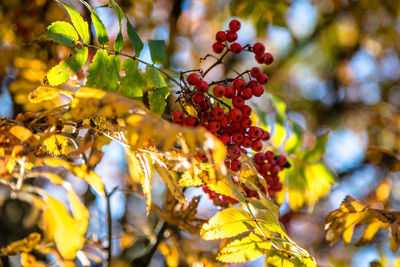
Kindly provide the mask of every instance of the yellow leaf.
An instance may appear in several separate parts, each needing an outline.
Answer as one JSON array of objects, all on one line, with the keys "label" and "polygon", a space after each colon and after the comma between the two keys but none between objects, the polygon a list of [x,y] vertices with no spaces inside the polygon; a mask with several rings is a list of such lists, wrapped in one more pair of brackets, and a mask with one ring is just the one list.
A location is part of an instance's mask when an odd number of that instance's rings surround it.
[{"label": "yellow leaf", "polygon": [[16,125],[16,126],[11,127],[9,130],[9,132],[19,139],[21,142],[25,142],[26,141],[31,137],[33,136],[32,132],[26,128],[25,127]]},{"label": "yellow leaf", "polygon": [[40,262],[38,262],[34,256],[28,253],[21,253],[20,261],[22,266],[25,267],[44,267],[48,266],[44,263]]},{"label": "yellow leaf", "polygon": [[64,204],[48,195],[47,194],[46,208],[43,215],[44,220],[46,225],[45,233],[48,239],[54,239],[58,250],[63,257],[70,260],[74,259],[77,251],[81,248],[84,242],[84,235],[79,231],[80,227],[79,223],[74,218],[70,216]]},{"label": "yellow leaf", "polygon": [[271,140],[271,142],[274,147],[278,147],[282,144],[285,139],[287,135],[286,129],[285,128],[282,124],[277,122],[274,126],[272,135]]},{"label": "yellow leaf", "polygon": [[217,260],[228,263],[237,263],[254,260],[262,256],[271,249],[271,242],[269,239],[265,239],[258,235],[251,233],[249,235],[239,240],[235,240],[229,243],[220,250],[217,257]]},{"label": "yellow leaf", "polygon": [[26,238],[13,242],[7,246],[0,249],[0,255],[15,255],[18,253],[24,252],[28,253],[32,251],[36,246],[40,242],[41,236],[40,234],[35,232],[30,234]]},{"label": "yellow leaf", "polygon": [[58,157],[62,155],[64,155],[68,153],[68,139],[65,135],[54,134],[49,137],[46,138],[43,142],[44,145],[48,151],[49,152],[55,156]]},{"label": "yellow leaf", "polygon": [[12,174],[12,172],[14,169],[16,165],[16,163],[15,159],[9,159],[7,162],[6,167],[10,174],[11,172]]},{"label": "yellow leaf", "polygon": [[61,89],[53,87],[40,86],[29,94],[29,101],[33,103],[40,103],[40,102],[52,100],[57,97],[61,95],[64,95],[70,98],[72,98],[73,92],[71,91]]},{"label": "yellow leaf", "polygon": [[201,236],[207,240],[211,240],[232,237],[242,233],[253,229],[256,225],[254,221],[248,213],[242,210],[234,208],[229,208],[220,212],[215,215],[209,220],[207,224],[204,224],[200,232]]},{"label": "yellow leaf", "polygon": [[169,171],[166,166],[161,166],[162,162],[156,161],[154,164],[155,170],[157,171],[169,190],[179,202],[184,203],[185,203],[185,198],[181,188],[178,184],[178,179],[176,173]]},{"label": "yellow leaf", "polygon": [[78,228],[75,230],[77,231],[83,235],[86,232],[89,220],[89,211],[76,194],[71,187],[64,186],[66,189],[68,193],[68,197],[70,206],[73,216],[78,224]]},{"label": "yellow leaf", "polygon": [[176,246],[168,246],[165,242],[161,242],[158,246],[158,249],[164,256],[168,267],[178,267],[179,263],[179,259],[178,250]]}]

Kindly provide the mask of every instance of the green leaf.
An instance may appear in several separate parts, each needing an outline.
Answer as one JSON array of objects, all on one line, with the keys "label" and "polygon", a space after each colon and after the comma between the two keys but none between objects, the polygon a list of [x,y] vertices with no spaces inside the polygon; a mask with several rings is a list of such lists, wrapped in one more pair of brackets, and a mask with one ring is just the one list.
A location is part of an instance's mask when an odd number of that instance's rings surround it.
[{"label": "green leaf", "polygon": [[75,54],[68,59],[65,63],[67,66],[69,68],[75,72],[78,72],[86,61],[88,57],[88,49],[87,47],[83,47],[83,48],[75,50]]},{"label": "green leaf", "polygon": [[139,57],[144,45],[142,41],[135,30],[131,23],[130,23],[128,19],[127,20],[127,33],[131,43],[133,46],[135,50],[135,57]]},{"label": "green leaf", "polygon": [[66,9],[68,12],[70,16],[72,22],[75,28],[79,34],[83,41],[83,43],[89,43],[90,38],[89,34],[88,23],[85,21],[83,19],[78,12],[71,7],[66,4],[62,2],[60,2]]},{"label": "green leaf", "polygon": [[157,88],[154,92],[150,92],[149,95],[149,99],[150,107],[151,111],[158,114],[162,114],[164,111],[167,104],[166,99],[170,93],[168,88],[167,87]]},{"label": "green leaf", "polygon": [[80,2],[86,6],[91,12],[91,18],[94,25],[96,34],[98,41],[101,45],[105,46],[107,45],[109,40],[108,38],[108,34],[105,26],[101,20],[100,19],[96,12],[93,8],[91,8],[89,4],[83,0],[80,0]]},{"label": "green leaf", "polygon": [[95,55],[92,62],[89,67],[89,71],[88,69],[89,74],[85,86],[103,89],[107,82],[108,75],[107,71],[108,61],[108,55],[106,51],[104,50],[98,50]]},{"label": "green leaf", "polygon": [[123,62],[123,66],[122,67],[125,72],[125,76],[121,77],[121,93],[125,96],[133,98],[140,97],[142,97],[143,93],[144,82],[140,72],[139,73],[138,66],[138,62],[133,60],[133,59],[128,58]]},{"label": "green leaf", "polygon": [[145,79],[145,87],[146,89],[159,88],[166,87],[167,85],[164,79],[161,74],[154,66],[150,65],[149,64],[146,68]]},{"label": "green leaf", "polygon": [[163,64],[166,60],[166,54],[164,50],[166,45],[165,44],[164,40],[149,40],[148,42],[151,55],[152,61],[154,64]]},{"label": "green leaf", "polygon": [[289,121],[291,126],[292,131],[291,135],[287,140],[285,144],[285,151],[290,154],[297,153],[300,151],[302,142],[302,138],[304,130],[296,123],[292,121]]},{"label": "green leaf", "polygon": [[62,21],[57,21],[48,26],[45,34],[46,38],[67,46],[71,47],[75,46],[78,42],[79,38],[77,33],[74,28],[70,23]]},{"label": "green leaf", "polygon": [[123,36],[121,31],[121,27],[120,29],[114,44],[114,50],[118,52],[120,52],[122,50],[123,46]]},{"label": "green leaf", "polygon": [[111,6],[115,12],[117,16],[119,23],[120,29],[121,27],[121,22],[125,15],[123,11],[116,2],[115,0],[110,0],[109,2]]},{"label": "green leaf", "polygon": [[103,88],[107,91],[111,91],[113,92],[117,91],[118,87],[119,77],[120,79],[119,72],[120,72],[121,60],[120,56],[116,55],[112,55],[108,57],[108,60],[106,74],[107,72],[106,86]]}]

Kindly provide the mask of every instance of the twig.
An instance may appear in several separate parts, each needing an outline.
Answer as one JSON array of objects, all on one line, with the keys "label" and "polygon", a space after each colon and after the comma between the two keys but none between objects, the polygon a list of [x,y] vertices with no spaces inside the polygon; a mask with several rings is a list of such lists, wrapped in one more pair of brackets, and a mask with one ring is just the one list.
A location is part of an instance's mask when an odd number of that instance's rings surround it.
[{"label": "twig", "polygon": [[230,49],[227,49],[218,60],[205,71],[202,76],[204,78],[208,72],[216,66],[222,63],[223,58],[230,52]]},{"label": "twig", "polygon": [[20,172],[17,182],[16,186],[16,190],[20,190],[22,186],[23,181],[25,173],[25,159],[26,159],[24,155],[21,160],[18,161],[18,162],[20,166]]},{"label": "twig", "polygon": [[111,203],[110,199],[112,195],[118,188],[119,187],[114,187],[111,191],[110,193],[105,193],[107,208],[107,216],[108,234],[108,245],[107,249],[108,255],[107,262],[109,267],[111,266],[112,254],[112,226],[111,207]]}]

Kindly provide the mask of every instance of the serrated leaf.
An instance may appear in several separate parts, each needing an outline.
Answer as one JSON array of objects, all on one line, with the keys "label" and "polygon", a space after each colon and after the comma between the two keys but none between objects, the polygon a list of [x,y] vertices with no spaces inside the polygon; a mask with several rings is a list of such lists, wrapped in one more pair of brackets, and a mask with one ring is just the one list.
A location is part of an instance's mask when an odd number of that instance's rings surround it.
[{"label": "serrated leaf", "polygon": [[135,52],[135,57],[139,57],[144,45],[142,41],[132,25],[127,18],[127,33],[131,43],[133,45]]},{"label": "serrated leaf", "polygon": [[150,65],[149,64],[146,68],[145,79],[145,87],[146,89],[159,88],[166,87],[167,85],[165,82],[165,81],[161,74],[154,66]]},{"label": "serrated leaf", "polygon": [[151,111],[157,114],[162,114],[164,111],[167,104],[167,102],[166,100],[169,94],[170,93],[168,88],[167,87],[163,87],[155,90],[156,91],[149,92],[149,102]]},{"label": "serrated leaf", "polygon": [[78,35],[74,28],[70,23],[62,21],[57,21],[48,26],[45,34],[46,38],[47,38],[54,41],[66,46],[72,47],[76,45],[78,43],[79,39]]},{"label": "serrated leaf", "polygon": [[45,139],[43,143],[48,152],[52,154],[57,157],[64,155],[68,153],[68,139],[66,136],[57,134],[53,134]]},{"label": "serrated leaf", "polygon": [[215,215],[209,220],[207,224],[204,224],[200,232],[201,236],[207,240],[211,240],[232,237],[251,230],[256,227],[256,223],[254,221],[248,213],[242,210],[234,208],[229,208],[220,212]]},{"label": "serrated leaf", "polygon": [[163,64],[166,60],[166,54],[164,50],[166,45],[165,44],[164,40],[149,40],[148,42],[151,55],[152,61],[154,64]]},{"label": "serrated leaf", "polygon": [[71,7],[68,5],[60,1],[61,4],[65,7],[69,14],[72,22],[75,28],[79,34],[83,41],[83,43],[88,44],[90,40],[89,30],[88,27],[88,23],[85,21],[83,19],[79,13]]},{"label": "serrated leaf", "polygon": [[116,92],[118,88],[118,83],[120,78],[119,73],[120,72],[121,60],[120,56],[116,55],[109,55],[108,58],[107,67],[106,71],[107,75],[106,83],[105,87],[102,87],[107,91]]},{"label": "serrated leaf", "polygon": [[260,257],[264,255],[267,251],[271,249],[271,241],[268,239],[263,239],[262,237],[252,233],[249,234],[249,235],[239,240],[235,240],[229,243],[220,250],[217,257],[217,260],[228,263],[238,263],[247,261],[251,261]]},{"label": "serrated leaf", "polygon": [[123,62],[123,66],[122,67],[125,72],[125,76],[121,76],[121,93],[125,96],[132,98],[142,97],[143,93],[144,82],[141,74],[138,69],[138,62],[133,60],[133,59],[128,58]]},{"label": "serrated leaf", "polygon": [[106,51],[104,50],[97,50],[92,62],[89,66],[89,70],[88,71],[89,73],[85,86],[97,88],[102,89],[106,86],[107,82],[108,75],[106,71],[107,70],[108,62],[108,55]]},{"label": "serrated leaf", "polygon": [[78,72],[82,67],[86,61],[88,57],[88,49],[87,47],[83,47],[83,48],[75,50],[75,54],[70,57],[65,63],[68,68],[75,72]]},{"label": "serrated leaf", "polygon": [[90,7],[90,6],[86,1],[82,0],[79,1],[83,4],[90,10],[91,14],[91,18],[94,25],[97,38],[99,43],[104,46],[107,46],[109,40],[107,31],[105,26],[94,9]]},{"label": "serrated leaf", "polygon": [[161,161],[156,161],[154,165],[155,169],[158,173],[166,185],[169,190],[175,198],[176,199],[181,203],[185,203],[185,198],[182,191],[181,187],[178,184],[178,178],[176,174],[168,170],[166,166],[163,166]]}]

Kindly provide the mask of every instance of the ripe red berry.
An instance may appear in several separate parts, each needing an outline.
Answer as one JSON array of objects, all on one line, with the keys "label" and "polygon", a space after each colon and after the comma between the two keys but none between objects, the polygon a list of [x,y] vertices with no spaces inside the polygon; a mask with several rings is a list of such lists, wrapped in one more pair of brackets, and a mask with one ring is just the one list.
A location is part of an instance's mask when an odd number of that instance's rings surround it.
[{"label": "ripe red berry", "polygon": [[231,159],[235,159],[239,158],[241,152],[240,151],[239,146],[236,145],[232,143],[227,146],[227,152],[229,156]]},{"label": "ripe red berry", "polygon": [[220,107],[215,107],[212,111],[212,116],[214,120],[218,120],[218,121],[222,119],[225,115],[224,110]]},{"label": "ripe red berry", "polygon": [[199,124],[199,120],[197,118],[191,117],[189,118],[188,118],[186,122],[187,124],[187,126],[194,127],[198,126]]},{"label": "ripe red berry", "polygon": [[240,108],[244,106],[244,99],[240,96],[236,96],[232,99],[232,103],[235,108]]},{"label": "ripe red berry", "polygon": [[266,151],[265,153],[265,157],[268,162],[270,162],[274,159],[275,155],[274,152],[270,151]]},{"label": "ripe red berry", "polygon": [[235,54],[239,54],[242,50],[242,46],[238,43],[233,43],[230,47],[232,53]]},{"label": "ripe red berry", "polygon": [[215,42],[212,47],[213,51],[217,54],[218,54],[222,53],[225,47],[224,46],[221,42]]},{"label": "ripe red berry", "polygon": [[251,114],[252,110],[249,106],[245,105],[244,105],[240,108],[244,117],[249,117]]},{"label": "ripe red berry", "polygon": [[232,135],[232,141],[236,143],[238,145],[240,145],[243,140],[243,135],[240,133],[236,133]]},{"label": "ripe red berry", "polygon": [[227,127],[227,125],[228,125],[230,121],[229,117],[228,117],[225,113],[220,121],[221,125],[221,127]]},{"label": "ripe red berry", "polygon": [[254,54],[259,55],[264,53],[265,51],[265,46],[261,43],[258,42],[253,45],[253,49],[252,50]]},{"label": "ripe red berry", "polygon": [[203,161],[203,162],[207,160],[207,159],[206,155],[199,152],[198,151],[197,155],[200,160]]},{"label": "ripe red berry", "polygon": [[173,121],[177,123],[181,123],[183,121],[184,117],[182,112],[177,110],[172,112],[172,117]]},{"label": "ripe red berry", "polygon": [[209,122],[208,126],[208,130],[213,133],[217,132],[220,129],[221,125],[219,121],[212,121],[210,122]]},{"label": "ripe red berry", "polygon": [[268,141],[270,138],[270,133],[269,132],[264,130],[263,132],[262,139],[264,141]]},{"label": "ripe red berry", "polygon": [[266,55],[264,54],[259,54],[255,56],[256,61],[261,64],[265,63],[266,59]]},{"label": "ripe red berry", "polygon": [[249,137],[253,139],[260,139],[262,136],[262,129],[259,128],[255,126],[251,126],[253,127],[250,127],[249,132]]},{"label": "ripe red berry", "polygon": [[207,122],[211,121],[212,117],[211,113],[207,112],[199,112],[198,114],[198,118],[205,122]]},{"label": "ripe red berry", "polygon": [[260,84],[264,84],[268,83],[269,79],[269,77],[265,74],[264,73],[260,74],[257,78],[257,80]]},{"label": "ripe red berry", "polygon": [[196,93],[192,98],[192,100],[193,104],[197,106],[200,105],[201,102],[204,101],[204,97],[203,94],[199,93]]},{"label": "ripe red berry", "polygon": [[274,58],[272,54],[270,53],[266,53],[265,56],[265,63],[266,65],[270,65],[274,60]]},{"label": "ripe red berry", "polygon": [[197,84],[196,88],[197,92],[201,93],[205,93],[207,92],[209,87],[207,82],[206,82],[203,80],[202,80]]},{"label": "ripe red berry", "polygon": [[252,88],[252,92],[254,96],[259,97],[263,94],[264,90],[264,87],[262,85],[258,84],[256,85]]},{"label": "ripe red berry", "polygon": [[216,33],[216,41],[221,42],[227,41],[226,40],[226,33],[224,31],[220,31]]},{"label": "ripe red berry", "polygon": [[239,171],[241,168],[241,162],[239,160],[236,159],[232,160],[232,161],[230,165],[231,165],[231,170],[235,172]]},{"label": "ripe red berry", "polygon": [[226,134],[222,134],[219,138],[224,145],[226,145],[229,141],[230,143],[231,139],[230,135],[229,135],[225,133]]},{"label": "ripe red berry", "polygon": [[226,37],[228,38],[226,38],[228,42],[233,42],[237,40],[238,36],[236,32],[232,31],[228,31],[226,34]]},{"label": "ripe red berry", "polygon": [[230,130],[233,132],[236,132],[241,126],[239,121],[233,121],[235,122],[231,122],[230,126]]},{"label": "ripe red berry", "polygon": [[253,158],[254,162],[257,164],[263,164],[265,160],[265,156],[264,153],[259,153],[261,152],[257,153],[256,153]]},{"label": "ripe red berry", "polygon": [[256,140],[254,140],[251,146],[251,147],[253,150],[258,152],[262,150],[263,146],[263,143],[258,139]]},{"label": "ripe red berry", "polygon": [[274,176],[278,174],[281,170],[280,166],[278,165],[274,165],[270,171],[272,176]]},{"label": "ripe red berry", "polygon": [[199,76],[195,73],[191,73],[187,78],[187,82],[191,85],[195,85],[199,84],[199,83],[201,80]]},{"label": "ripe red berry", "polygon": [[246,88],[242,90],[240,94],[245,100],[251,99],[251,98],[253,95],[252,90],[250,88]]},{"label": "ripe red berry", "polygon": [[251,77],[256,78],[261,74],[261,72],[260,68],[256,67],[253,67],[250,72]]},{"label": "ripe red berry", "polygon": [[277,162],[280,167],[284,167],[286,165],[287,161],[286,157],[282,155],[278,155],[277,158]]},{"label": "ripe red berry", "polygon": [[224,96],[225,91],[225,87],[220,85],[216,85],[213,89],[213,93],[216,97],[220,98],[220,97]]},{"label": "ripe red berry", "polygon": [[252,121],[249,117],[245,117],[241,119],[240,123],[242,128],[248,128],[252,125]]},{"label": "ripe red berry", "polygon": [[234,19],[235,20],[230,21],[229,25],[229,29],[232,31],[236,32],[237,31],[241,28],[241,24],[238,20]]},{"label": "ripe red berry", "polygon": [[244,136],[243,140],[241,145],[246,148],[249,148],[251,146],[252,142],[251,138],[247,136]]},{"label": "ripe red berry", "polygon": [[236,78],[233,82],[233,86],[235,90],[240,91],[244,89],[245,87],[246,89],[246,83],[244,79],[240,78]]},{"label": "ripe red berry", "polygon": [[224,96],[225,97],[229,99],[232,99],[234,97],[235,93],[235,91],[233,87],[225,87]]},{"label": "ripe red berry", "polygon": [[232,121],[237,122],[235,121],[239,121],[241,120],[243,116],[241,110],[236,108],[232,109],[231,109],[229,113],[229,117],[230,117]]}]

